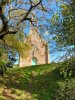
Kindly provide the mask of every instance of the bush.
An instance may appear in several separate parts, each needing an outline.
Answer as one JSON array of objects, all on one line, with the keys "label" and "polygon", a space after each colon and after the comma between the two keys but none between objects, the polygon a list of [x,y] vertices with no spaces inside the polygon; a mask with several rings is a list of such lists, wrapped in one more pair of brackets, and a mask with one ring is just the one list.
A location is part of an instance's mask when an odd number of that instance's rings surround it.
[{"label": "bush", "polygon": [[64,76],[64,78],[68,78],[75,75],[75,58],[69,58],[71,59],[67,60],[60,64],[60,74]]},{"label": "bush", "polygon": [[62,87],[58,87],[60,88],[56,91],[55,96],[55,100],[75,100],[75,86],[71,80],[67,79],[65,79],[64,84]]},{"label": "bush", "polygon": [[75,74],[75,58],[70,58],[70,59],[65,61],[61,63],[60,62],[59,69],[60,73],[64,79],[63,82],[64,84],[61,89],[60,85],[59,88],[56,92],[55,95],[55,99],[58,100],[75,100],[75,86],[72,81],[72,78]]}]

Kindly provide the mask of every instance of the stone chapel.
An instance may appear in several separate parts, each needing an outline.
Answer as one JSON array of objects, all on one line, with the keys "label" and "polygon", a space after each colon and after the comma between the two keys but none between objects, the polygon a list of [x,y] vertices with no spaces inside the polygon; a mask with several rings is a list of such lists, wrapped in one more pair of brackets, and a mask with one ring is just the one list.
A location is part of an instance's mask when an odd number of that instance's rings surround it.
[{"label": "stone chapel", "polygon": [[30,28],[30,32],[29,35],[31,35],[31,40],[29,41],[31,41],[33,45],[31,50],[30,50],[28,58],[26,58],[26,59],[21,57],[20,55],[19,60],[19,66],[21,67],[35,65],[46,64],[50,63],[49,51],[47,42],[44,40],[38,32],[38,31],[37,27],[36,30],[33,26],[33,28]]}]

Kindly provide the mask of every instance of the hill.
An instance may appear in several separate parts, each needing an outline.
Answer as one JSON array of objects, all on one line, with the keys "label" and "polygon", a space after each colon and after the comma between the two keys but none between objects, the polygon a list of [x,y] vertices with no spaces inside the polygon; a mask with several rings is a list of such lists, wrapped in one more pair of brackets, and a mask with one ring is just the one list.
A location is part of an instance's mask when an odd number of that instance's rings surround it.
[{"label": "hill", "polygon": [[[0,100],[60,100],[55,98],[56,94],[59,89],[60,86],[62,88],[64,84],[64,80],[60,74],[59,72],[59,68],[58,65],[60,64],[52,63],[54,64],[45,65],[29,66],[31,67],[16,68],[10,69],[6,72],[8,73],[2,77],[0,75]],[[75,84],[75,80],[73,79],[74,84]]]}]

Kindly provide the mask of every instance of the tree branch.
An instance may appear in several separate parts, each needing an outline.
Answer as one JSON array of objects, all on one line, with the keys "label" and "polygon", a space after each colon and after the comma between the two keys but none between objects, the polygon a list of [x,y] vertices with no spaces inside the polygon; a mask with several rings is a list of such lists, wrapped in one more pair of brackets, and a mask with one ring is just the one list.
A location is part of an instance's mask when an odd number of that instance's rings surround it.
[{"label": "tree branch", "polygon": [[27,18],[30,12],[39,5],[42,1],[42,0],[39,1],[36,5],[32,6],[32,4],[31,0],[30,0],[31,4],[31,6],[26,14],[22,20],[20,20],[20,21],[17,25],[19,28],[20,23],[24,21],[25,20],[27,20]]},{"label": "tree branch", "polygon": [[[8,26],[8,21],[6,17],[5,18],[4,14],[2,10],[2,7],[0,5],[0,17],[2,21],[3,26],[0,32],[0,39],[3,39],[5,35],[10,34],[15,34],[19,31],[9,31]],[[31,4],[34,3],[30,0],[29,0],[30,2],[30,7],[28,11],[23,18],[24,19],[22,19],[17,23],[17,27],[19,30],[19,27],[20,23],[26,20],[28,20],[32,23],[33,22],[30,17],[29,19],[28,16],[32,10],[38,6],[40,3],[41,5],[42,0],[40,0],[37,4],[33,5]]]}]

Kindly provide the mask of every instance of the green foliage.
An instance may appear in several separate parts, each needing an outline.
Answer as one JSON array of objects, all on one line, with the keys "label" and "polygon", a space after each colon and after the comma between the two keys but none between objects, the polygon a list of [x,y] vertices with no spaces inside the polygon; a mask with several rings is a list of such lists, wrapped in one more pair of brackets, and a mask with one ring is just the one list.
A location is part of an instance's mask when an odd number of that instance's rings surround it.
[{"label": "green foliage", "polygon": [[67,78],[64,82],[64,85],[58,89],[55,95],[55,100],[74,100],[75,98],[75,84],[74,84],[68,79]]},{"label": "green foliage", "polygon": [[1,46],[0,49],[0,61],[4,60],[6,63],[8,61],[7,50],[4,50],[3,46]]},{"label": "green foliage", "polygon": [[[10,93],[8,94],[11,98],[13,94],[13,96],[14,100],[16,99],[20,100],[21,97],[22,99],[23,100],[27,100],[25,99],[32,100],[55,100],[53,99],[54,93],[54,91],[57,90],[58,86],[58,81],[60,80],[60,76],[58,74],[56,69],[57,65],[56,63],[54,64],[55,63],[48,65],[38,65],[34,67],[35,66],[31,66],[26,68],[27,67],[21,68],[16,68],[8,70],[8,72],[4,79],[2,79],[2,83],[0,84],[2,87],[6,87],[6,89],[3,90],[3,92],[4,94],[4,90],[8,89],[7,90],[7,93]],[[1,82],[1,77],[0,80]],[[7,95],[6,97],[8,98]]]},{"label": "green foliage", "polygon": [[27,57],[28,55],[28,53],[31,48],[31,43],[27,42],[25,42],[24,37],[25,36],[21,33],[17,34],[19,35],[6,35],[5,38],[4,38],[9,47],[14,51],[15,51],[21,55],[23,57]]},{"label": "green foliage", "polygon": [[75,1],[71,0],[73,4],[73,6],[72,8],[70,4],[62,4],[61,6],[62,10],[61,11],[63,18],[62,27],[63,27],[62,31],[62,35],[64,35],[64,40],[66,40],[66,45],[75,45],[75,22],[74,24],[75,20],[75,15],[74,11],[75,7]]},{"label": "green foliage", "polygon": [[61,73],[64,77],[65,78],[69,78],[75,75],[75,58],[70,58],[70,59],[65,61],[61,64],[60,65],[60,75]]},{"label": "green foliage", "polygon": [[72,81],[73,76],[74,78],[75,72],[75,58],[70,58],[70,59],[65,61],[59,65],[60,70],[60,74],[63,76],[64,82],[63,86],[61,87],[59,87],[59,88],[56,92],[55,96],[56,100],[74,100],[75,98],[75,85]]},{"label": "green foliage", "polygon": [[6,63],[2,60],[0,60],[0,66],[4,66],[5,64]]},{"label": "green foliage", "polygon": [[4,73],[6,73],[6,68],[5,61],[1,60],[0,61],[0,75],[2,75],[3,77]]},{"label": "green foliage", "polygon": [[[0,88],[0,95],[5,98],[9,99],[9,97],[13,98],[15,100],[15,99],[20,100],[22,97],[22,100],[27,100],[25,99],[32,100],[73,100],[75,96],[75,84],[74,86],[75,82],[75,76],[74,78],[72,77],[71,77],[67,78],[69,77],[64,78],[60,75],[59,70],[60,72],[62,67],[63,69],[63,64],[59,63],[55,64],[57,63],[51,63],[53,64],[45,65],[36,65],[35,67],[33,66],[28,67],[20,68],[9,69],[7,73],[4,77],[5,78],[1,78],[0,76],[0,81],[1,81],[0,85],[3,89]],[[5,93],[7,95],[2,95]],[[64,67],[66,67],[65,65],[64,63]],[[74,63],[74,60],[70,60],[73,61]],[[71,64],[70,62],[69,64]],[[63,72],[62,74],[64,74]]]},{"label": "green foliage", "polygon": [[[53,34],[55,34],[53,38],[53,40],[55,40],[57,44],[57,50],[59,47],[61,51],[63,49],[61,48],[67,47],[65,48],[69,48],[65,51],[70,51],[68,50],[73,51],[75,52],[75,1],[73,0],[72,0],[68,2],[65,0],[64,1],[62,0],[58,2],[62,2],[59,4],[60,6],[57,13],[53,15],[51,22],[52,23],[53,31],[54,31]],[[72,48],[70,48],[68,47],[72,46]]]}]

